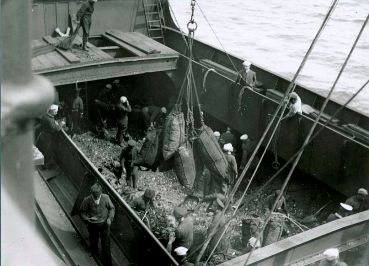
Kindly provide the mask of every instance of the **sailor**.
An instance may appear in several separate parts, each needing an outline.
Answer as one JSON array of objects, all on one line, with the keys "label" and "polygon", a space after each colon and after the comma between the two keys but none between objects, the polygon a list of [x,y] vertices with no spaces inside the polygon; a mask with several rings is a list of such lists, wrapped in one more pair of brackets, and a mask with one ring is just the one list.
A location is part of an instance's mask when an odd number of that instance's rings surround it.
[{"label": "sailor", "polygon": [[240,136],[241,144],[241,160],[239,169],[242,171],[246,165],[248,161],[249,157],[249,153],[251,152],[251,141],[248,136],[247,134],[244,134]]},{"label": "sailor", "polygon": [[327,217],[326,222],[327,223],[332,221],[337,220],[350,215],[352,214],[353,208],[351,205],[344,203],[340,203],[340,207],[338,211],[334,213],[332,213]]},{"label": "sailor", "polygon": [[175,231],[174,235],[170,235],[167,247],[167,250],[170,252],[174,251],[176,248],[181,246],[190,249],[192,245],[193,241],[193,222],[191,218],[192,217],[187,216],[187,210],[182,207],[178,207],[180,206],[174,208],[173,212],[173,216],[174,216],[178,224],[178,225]]},{"label": "sailor", "polygon": [[347,266],[347,264],[339,259],[339,250],[336,248],[329,248],[323,252],[323,260],[321,260],[319,266]]},{"label": "sailor", "polygon": [[290,94],[289,107],[289,112],[282,118],[285,119],[291,118],[297,114],[301,115],[302,113],[302,103],[300,98],[297,93],[293,92]]},{"label": "sailor", "polygon": [[131,204],[131,206],[134,210],[139,211],[145,211],[149,209],[147,208],[155,209],[154,201],[155,195],[155,191],[151,189],[146,189],[143,195],[134,199]]},{"label": "sailor", "polygon": [[91,18],[94,11],[94,4],[98,1],[96,0],[88,0],[82,4],[76,15],[77,19],[77,23],[80,23],[83,31],[82,45],[82,49],[86,51],[87,51],[87,47],[86,44],[87,44],[90,31],[91,23]]},{"label": "sailor", "polygon": [[[221,240],[218,245],[214,252],[214,254],[222,254],[226,255],[230,244],[228,239],[224,238],[224,237],[221,239],[223,231],[226,225],[226,220],[225,215],[221,213],[225,207],[226,198],[222,195],[218,195],[218,196],[214,202],[212,208],[214,211],[214,216],[210,225],[207,230],[207,234],[208,238],[212,231],[216,232],[215,233],[211,239],[208,246],[207,251],[207,255],[209,256],[212,251],[215,247],[220,238]],[[220,223],[217,225],[218,221]]]},{"label": "sailor", "polygon": [[70,133],[73,139],[74,135],[79,133],[81,129],[81,120],[83,116],[84,105],[81,97],[80,96],[80,91],[81,89],[77,87],[75,91],[75,96],[72,103],[71,112],[71,129]]},{"label": "sailor", "polygon": [[244,61],[243,64],[244,69],[243,70],[241,73],[242,78],[246,83],[246,85],[252,87],[250,88],[254,88],[256,84],[257,80],[256,77],[256,73],[250,69],[251,66],[251,62],[247,61]]},{"label": "sailor", "polygon": [[234,184],[238,176],[238,170],[237,163],[235,157],[232,153],[233,153],[233,147],[231,143],[226,143],[228,144],[224,144],[223,149],[228,165],[227,171],[229,180],[229,184],[232,185]]},{"label": "sailor", "polygon": [[90,243],[90,247],[92,251],[95,255],[99,255],[98,243],[100,237],[101,243],[103,265],[112,266],[111,256],[110,245],[110,227],[114,217],[115,213],[115,208],[113,204],[108,195],[102,193],[102,188],[100,184],[96,183],[91,188],[91,194],[83,199],[80,209],[80,217],[85,223],[87,227],[89,234]]},{"label": "sailor", "polygon": [[132,139],[128,141],[127,146],[123,148],[120,154],[120,166],[118,174],[118,178],[120,178],[123,171],[125,171],[126,177],[126,185],[135,189],[137,188],[138,178],[138,168],[135,164],[135,161],[138,157],[138,150],[136,146],[136,142]]},{"label": "sailor", "polygon": [[179,262],[179,266],[192,266],[195,264],[188,262],[187,257],[188,248],[184,247],[177,247],[174,251],[174,256],[177,262]]},{"label": "sailor", "polygon": [[52,104],[47,111],[45,115],[43,115],[40,122],[41,122],[41,128],[43,132],[51,134],[55,133],[61,130],[61,128],[58,123],[55,119],[56,114],[57,116],[58,110],[58,105],[54,104]]},{"label": "sailor", "polygon": [[236,140],[232,132],[231,133],[231,128],[229,127],[227,127],[225,132],[221,134],[220,141],[219,141],[222,147],[224,144],[231,143],[234,147],[236,144]]},{"label": "sailor", "polygon": [[213,134],[218,143],[219,143],[220,139],[220,132],[218,131],[214,131],[214,133]]},{"label": "sailor", "polygon": [[124,140],[124,138],[127,138],[128,120],[128,115],[132,110],[128,100],[127,97],[123,96],[120,99],[119,103],[113,106],[113,112],[115,113],[117,120],[117,129],[116,140],[119,145],[121,145]]},{"label": "sailor", "polygon": [[347,204],[352,206],[353,208],[353,214],[364,211],[369,209],[369,201],[368,192],[367,190],[363,188],[359,188],[356,195],[354,195],[348,198],[345,202]]}]

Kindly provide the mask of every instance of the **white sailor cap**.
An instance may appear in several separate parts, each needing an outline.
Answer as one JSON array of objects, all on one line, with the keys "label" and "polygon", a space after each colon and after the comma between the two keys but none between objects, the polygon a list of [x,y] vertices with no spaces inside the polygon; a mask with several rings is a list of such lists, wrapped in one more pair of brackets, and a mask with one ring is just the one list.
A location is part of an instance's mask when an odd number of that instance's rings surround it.
[{"label": "white sailor cap", "polygon": [[368,195],[368,191],[366,189],[362,188],[360,188],[357,193],[358,194],[364,195],[367,196]]},{"label": "white sailor cap", "polygon": [[248,135],[246,134],[244,134],[240,136],[240,140],[247,140],[248,139]]},{"label": "white sailor cap", "polygon": [[165,114],[167,113],[167,109],[165,107],[161,107],[161,112]]},{"label": "white sailor cap", "polygon": [[257,239],[258,238],[252,237],[251,237],[248,242],[248,243],[251,247],[255,247],[257,248],[261,247],[260,239],[258,242]]},{"label": "white sailor cap", "polygon": [[297,99],[298,98],[298,94],[294,92],[293,91],[290,95],[290,98],[294,98]]},{"label": "white sailor cap", "polygon": [[177,248],[173,251],[179,256],[186,256],[188,249],[185,247],[181,247],[183,246]]},{"label": "white sailor cap", "polygon": [[50,111],[58,111],[58,105],[54,104],[52,104],[49,108]]},{"label": "white sailor cap", "polygon": [[246,60],[243,62],[244,67],[245,66],[250,67],[251,66],[251,62],[250,62]]},{"label": "white sailor cap", "polygon": [[228,144],[224,144],[223,149],[225,151],[229,152],[233,152],[233,147],[231,143],[226,143]]},{"label": "white sailor cap", "polygon": [[323,254],[326,259],[327,260],[332,261],[339,258],[339,250],[336,248],[331,248],[326,250],[325,250]]},{"label": "white sailor cap", "polygon": [[214,131],[213,135],[216,137],[220,137],[220,132],[216,131]]},{"label": "white sailor cap", "polygon": [[128,100],[126,96],[121,96],[120,98],[120,102],[123,103],[127,102]]},{"label": "white sailor cap", "polygon": [[353,209],[353,207],[351,205],[343,203],[340,203],[340,206],[344,209],[348,211],[352,211]]}]

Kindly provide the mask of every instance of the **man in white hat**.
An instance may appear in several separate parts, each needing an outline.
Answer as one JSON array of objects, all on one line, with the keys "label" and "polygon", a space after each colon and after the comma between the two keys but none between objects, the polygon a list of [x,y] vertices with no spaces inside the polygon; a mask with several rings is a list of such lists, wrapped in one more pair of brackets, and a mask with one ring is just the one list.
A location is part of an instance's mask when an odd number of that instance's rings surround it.
[{"label": "man in white hat", "polygon": [[356,195],[354,195],[348,198],[345,202],[347,204],[352,206],[353,208],[353,214],[364,211],[369,209],[369,201],[368,192],[367,190],[363,188],[359,188]]},{"label": "man in white hat", "polygon": [[351,205],[344,203],[340,203],[340,206],[338,211],[334,213],[332,213],[328,216],[326,221],[327,223],[335,220],[340,219],[347,216],[352,214],[353,207]]},{"label": "man in white hat", "polygon": [[242,172],[247,163],[248,159],[249,159],[248,156],[251,151],[251,142],[247,134],[244,134],[240,136],[241,144],[241,161],[240,166],[239,168],[241,172]]},{"label": "man in white hat", "polygon": [[286,116],[282,118],[285,119],[291,118],[297,114],[302,114],[302,103],[300,98],[296,92],[292,92],[290,95],[289,106],[289,111]]},{"label": "man in white hat", "polygon": [[193,223],[192,218],[187,215],[187,211],[185,208],[177,206],[178,207],[175,207],[173,211],[173,215],[175,218],[178,224],[177,228],[175,230],[174,234],[171,234],[167,245],[167,250],[172,253],[172,247],[174,250],[179,247],[184,247],[188,249],[190,249],[193,243],[193,236],[194,232],[193,227]]},{"label": "man in white hat", "polygon": [[238,176],[238,170],[237,163],[235,157],[232,153],[233,153],[233,145],[230,143],[226,143],[228,144],[224,144],[223,148],[227,162],[228,162],[228,167],[227,171],[228,171],[229,184],[232,185],[234,184]]},{"label": "man in white hat", "polygon": [[128,126],[128,115],[132,110],[132,109],[126,96],[121,96],[119,102],[115,105],[113,105],[112,110],[117,120],[117,127],[116,142],[121,146],[125,138],[127,139],[128,138],[127,134]]},{"label": "man in white hat", "polygon": [[188,249],[185,247],[180,246],[182,247],[177,247],[174,251],[174,255],[175,259],[179,262],[179,266],[192,266],[195,265],[187,261],[187,257]]},{"label": "man in white hat", "polygon": [[215,138],[218,142],[219,144],[220,136],[220,132],[218,131],[214,131],[213,134]]},{"label": "man in white hat", "polygon": [[323,259],[320,263],[319,266],[346,266],[348,265],[344,262],[340,261],[339,254],[339,250],[336,248],[329,248],[323,252]]},{"label": "man in white hat", "polygon": [[257,80],[256,77],[256,73],[250,69],[251,65],[251,62],[250,62],[246,60],[246,61],[243,62],[243,66],[244,68],[242,72],[241,71],[241,75],[243,79],[246,83],[246,85],[251,86],[249,87],[254,88],[256,84]]}]

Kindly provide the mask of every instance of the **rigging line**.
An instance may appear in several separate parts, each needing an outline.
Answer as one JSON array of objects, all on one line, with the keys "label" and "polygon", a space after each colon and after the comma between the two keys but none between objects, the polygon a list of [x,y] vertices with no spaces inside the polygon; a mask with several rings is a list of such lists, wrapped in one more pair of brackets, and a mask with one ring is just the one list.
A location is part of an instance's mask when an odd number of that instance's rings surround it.
[{"label": "rigging line", "polygon": [[238,73],[240,72],[236,67],[234,63],[227,52],[222,43],[218,37],[212,26],[206,16],[199,4],[197,1],[196,3],[199,8],[199,9],[203,16],[213,33],[216,38],[221,46],[224,52],[227,56],[233,67],[236,72]]},{"label": "rigging line", "polygon": [[298,154],[298,153],[308,145],[318,136],[321,131],[325,129],[326,125],[330,123],[350,102],[369,84],[369,78],[355,94],[351,96],[349,100],[347,100],[345,104],[340,107],[331,117],[330,119],[325,122],[323,126],[319,128],[317,132],[313,135],[307,144],[302,146],[295,154],[293,154],[285,164],[270,178],[268,180],[265,184],[252,194],[250,195],[248,200],[246,200],[243,204],[241,200],[239,206],[240,207],[243,205],[247,205],[249,201],[253,198],[258,194],[268,185],[286,168]]},{"label": "rigging line", "polygon": [[[237,181],[228,197],[225,207],[222,211],[222,215],[224,215],[225,211],[228,207],[234,195],[242,181],[247,171],[250,166],[252,161],[255,157],[261,145],[264,140],[276,117],[283,105],[282,114],[287,107],[287,104],[283,104],[289,97],[289,93],[292,92],[295,87],[295,82],[298,76],[306,62],[308,57],[310,54],[319,37],[335,7],[338,1],[339,0],[334,0],[319,29],[311,44],[302,61],[289,86],[285,93],[284,97],[281,100],[276,111],[275,112],[273,117],[269,123],[264,131],[262,136],[250,158]],[[215,235],[215,230],[212,230],[195,261],[199,262],[207,247],[211,239]],[[278,121],[274,130],[277,128],[282,117],[281,115]],[[218,221],[214,229],[219,225],[220,221]]]},{"label": "rigging line", "polygon": [[[369,13],[363,24],[358,35],[357,36],[352,46],[350,51],[343,64],[333,84],[323,104],[318,115],[313,124],[303,144],[306,145],[313,134],[314,130],[317,125],[320,118],[325,108],[328,103],[331,96],[342,74],[345,69],[348,62],[356,46],[369,19]],[[271,210],[271,213],[267,219],[261,231],[257,237],[257,241],[260,240],[261,233],[265,230],[266,226],[270,219],[272,214],[286,187],[303,153],[304,149],[302,149],[298,154],[284,182],[280,192],[275,201]],[[248,256],[246,260],[244,265],[248,265],[247,264],[252,254],[256,247],[253,247]]]}]

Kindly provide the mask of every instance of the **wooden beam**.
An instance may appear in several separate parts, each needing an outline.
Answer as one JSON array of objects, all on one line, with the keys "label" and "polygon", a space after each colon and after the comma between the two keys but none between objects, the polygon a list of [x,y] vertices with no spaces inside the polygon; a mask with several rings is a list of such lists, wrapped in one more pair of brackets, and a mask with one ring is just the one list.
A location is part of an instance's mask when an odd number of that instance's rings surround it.
[{"label": "wooden beam", "polygon": [[[73,63],[78,63],[80,62],[80,58],[79,58],[70,51],[66,51],[56,48],[56,51],[68,61],[68,62]],[[53,38],[50,36],[44,36],[43,39],[50,44],[56,46],[59,41],[58,39]]]}]

